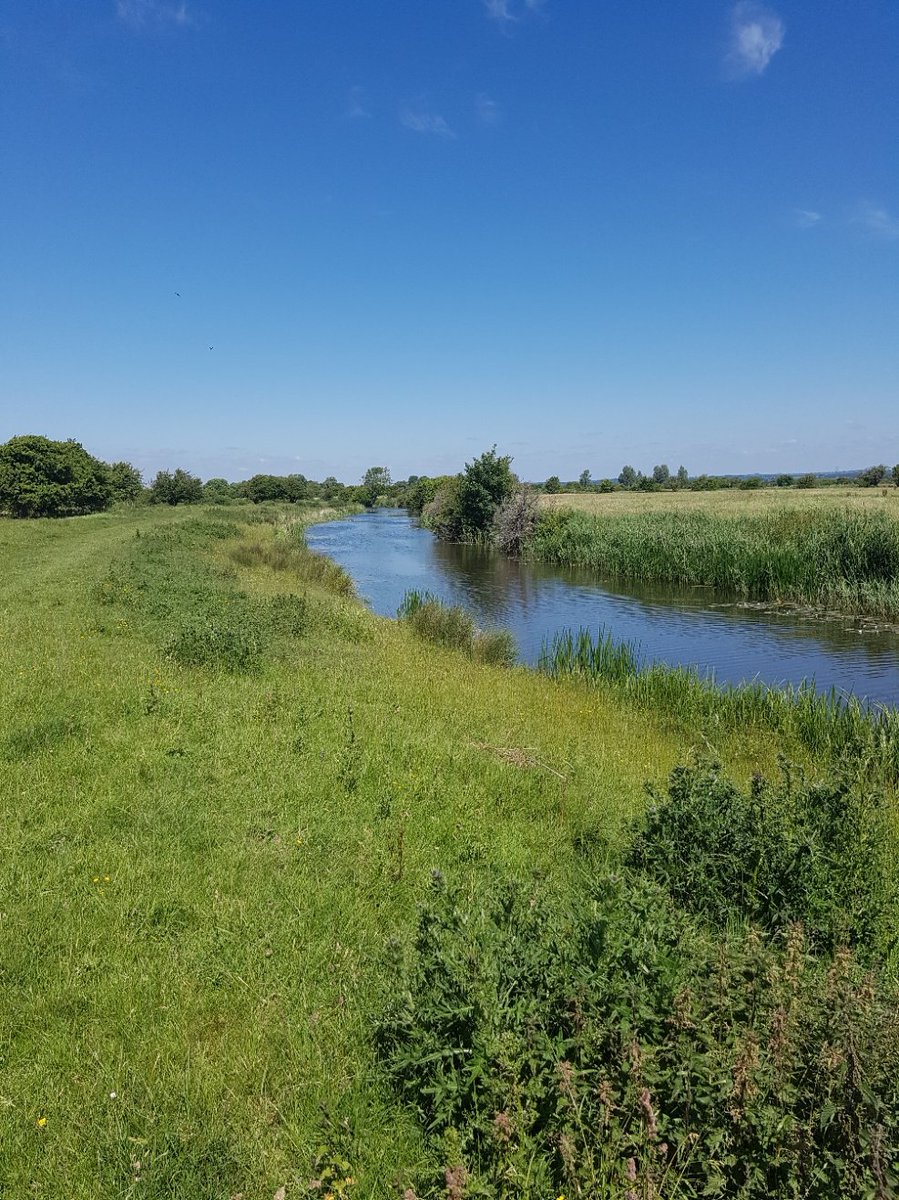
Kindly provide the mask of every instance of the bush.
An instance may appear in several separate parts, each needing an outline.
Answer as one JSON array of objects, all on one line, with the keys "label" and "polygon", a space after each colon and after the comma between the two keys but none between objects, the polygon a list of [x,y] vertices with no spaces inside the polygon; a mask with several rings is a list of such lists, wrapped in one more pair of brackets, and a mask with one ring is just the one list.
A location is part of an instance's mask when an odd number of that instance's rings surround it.
[{"label": "bush", "polygon": [[472,896],[435,875],[408,954],[394,943],[387,968],[392,989],[376,1027],[376,1046],[390,1080],[429,1136],[434,1173],[420,1185],[436,1196],[440,1176],[467,1180],[470,1196],[516,1197],[591,1196],[787,1198],[886,1197],[896,1193],[895,1158],[899,1129],[899,1046],[893,994],[876,974],[860,970],[848,950],[821,960],[811,955],[799,925],[770,941],[740,930],[718,940],[704,937],[656,884],[633,876],[585,872],[565,894],[547,895],[535,882],[480,879]]},{"label": "bush", "polygon": [[164,471],[158,472],[149,490],[150,503],[171,505],[200,503],[203,499],[203,485],[199,478],[180,468],[171,473]]},{"label": "bush", "polygon": [[496,513],[493,524],[493,540],[498,549],[509,555],[520,554],[530,540],[537,525],[539,515],[537,497],[533,490],[527,487],[520,487],[502,504]]},{"label": "bush", "polygon": [[245,673],[257,669],[261,663],[264,644],[260,629],[247,620],[246,612],[240,614],[240,619],[229,618],[227,614],[202,613],[185,619],[170,636],[165,647],[166,654],[181,666],[194,667],[207,667],[235,673]]},{"label": "bush", "polygon": [[888,957],[896,940],[897,876],[892,863],[892,839],[884,797],[874,788],[845,774],[816,784],[784,768],[781,780],[774,786],[757,774],[747,795],[722,776],[717,762],[675,769],[664,796],[650,791],[653,800],[644,827],[633,846],[628,863],[662,883],[678,904],[721,926],[734,919],[749,920],[770,932],[802,922],[814,947],[832,950],[843,943]]},{"label": "bush", "polygon": [[0,447],[0,509],[17,518],[58,517],[87,514],[107,509],[112,501],[113,491],[107,468],[74,440],[54,441],[40,435],[25,435],[12,438]]}]

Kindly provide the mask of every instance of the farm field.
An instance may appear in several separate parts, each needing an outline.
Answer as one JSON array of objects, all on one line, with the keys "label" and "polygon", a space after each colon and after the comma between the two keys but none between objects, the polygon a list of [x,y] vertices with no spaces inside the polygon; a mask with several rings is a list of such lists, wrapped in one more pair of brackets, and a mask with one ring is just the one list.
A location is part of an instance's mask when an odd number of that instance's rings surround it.
[{"label": "farm field", "polygon": [[868,512],[884,512],[899,520],[899,489],[891,485],[883,488],[831,487],[810,489],[768,488],[754,490],[726,489],[714,491],[673,491],[655,492],[623,491],[608,493],[574,493],[542,494],[539,501],[542,509],[571,509],[597,516],[661,513],[701,513],[718,516],[743,516],[766,515],[773,510],[830,511],[848,507]]}]

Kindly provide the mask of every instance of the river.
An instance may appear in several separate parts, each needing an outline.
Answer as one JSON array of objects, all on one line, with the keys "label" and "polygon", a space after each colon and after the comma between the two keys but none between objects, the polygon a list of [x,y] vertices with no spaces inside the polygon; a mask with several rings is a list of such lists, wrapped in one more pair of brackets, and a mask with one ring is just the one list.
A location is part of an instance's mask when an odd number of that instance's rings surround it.
[{"label": "river", "polygon": [[481,548],[440,542],[400,510],[379,509],[346,519],[313,526],[306,532],[309,546],[338,562],[352,578],[361,597],[379,614],[394,617],[405,593],[410,589],[427,590],[449,603],[464,605],[481,628],[507,628],[514,634],[522,661],[535,664],[544,641],[565,628],[609,629],[617,639],[637,642],[642,660],[694,667],[721,682],[738,683],[757,679],[769,685],[807,681],[825,691],[833,687],[875,703],[899,705],[899,633],[851,618],[822,618],[744,606],[704,589],[675,589],[606,582],[585,571],[518,561]]}]

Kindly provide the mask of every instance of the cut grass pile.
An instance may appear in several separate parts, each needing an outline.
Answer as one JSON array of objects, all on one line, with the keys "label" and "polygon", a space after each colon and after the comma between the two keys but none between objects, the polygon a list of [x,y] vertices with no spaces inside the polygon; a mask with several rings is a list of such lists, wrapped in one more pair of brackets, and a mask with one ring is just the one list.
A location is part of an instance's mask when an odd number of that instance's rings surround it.
[{"label": "cut grass pile", "polygon": [[[300,1196],[536,1196],[542,1181],[584,1196],[626,1196],[632,1168],[648,1188],[669,1169],[648,1124],[645,1089],[670,1077],[703,1087],[703,1111],[725,1110],[750,1046],[781,1021],[773,991],[759,1007],[752,997],[791,970],[780,943],[758,949],[734,932],[734,958],[702,917],[677,910],[670,863],[683,861],[683,841],[662,855],[683,822],[653,824],[660,882],[633,881],[635,834],[647,807],[646,780],[662,795],[671,768],[687,759],[699,731],[605,691],[476,661],[363,610],[343,573],[305,548],[299,527],[246,521],[241,513],[174,509],[45,522],[0,522],[0,828],[0,1195],[19,1196],[194,1198]],[[807,1167],[806,1129],[834,1128],[826,1155],[812,1138],[823,1185],[850,1178],[847,1196],[890,1174],[896,1153],[893,1114],[867,1115],[893,1103],[882,1077],[896,1056],[879,943],[864,983],[851,962],[837,980],[826,959],[810,960],[787,1045],[814,1116],[784,1141],[798,1104],[783,1090],[753,1108],[765,1130],[706,1127],[689,1178],[714,1182],[714,1155],[782,1144],[794,1183]],[[564,1067],[569,1048],[589,1072],[605,1037],[620,1047],[609,1114],[620,1133],[607,1166],[597,1166],[596,1139],[569,1129],[582,1067]],[[434,1046],[446,1065],[470,1062],[458,1047],[477,1046],[486,1092],[461,1074],[457,1128],[430,1127],[420,1119],[435,1060],[408,1056],[451,1016],[468,1039]],[[861,1108],[853,1079],[833,1090],[833,1108],[804,1066],[840,1025],[839,1013],[861,1013],[857,1049],[869,1098]],[[723,730],[717,745],[734,779],[773,769],[781,743],[763,725]],[[588,1006],[564,1008],[570,1048],[543,1035],[590,974],[620,980]],[[511,1094],[509,1143],[485,1143],[499,1113],[473,1111],[464,1098]],[[466,972],[497,1005],[467,1012],[439,1009],[440,996],[463,996]],[[679,1039],[673,1074],[664,1062],[670,1003],[699,1031]],[[513,1123],[539,1101],[537,1079],[564,1103],[532,1127]],[[454,904],[432,913],[428,879],[448,879]],[[564,1132],[593,1156],[589,1168],[564,1160]],[[627,1066],[646,1032],[646,1083]],[[874,1149],[843,1119],[864,1110]],[[707,835],[707,853],[721,864],[727,830]],[[679,1107],[676,1146],[690,1147],[691,1126]],[[709,970],[713,961],[740,978],[732,990]],[[682,985],[697,985],[696,1006],[684,1008]],[[720,1037],[731,1012],[742,1039]]]}]

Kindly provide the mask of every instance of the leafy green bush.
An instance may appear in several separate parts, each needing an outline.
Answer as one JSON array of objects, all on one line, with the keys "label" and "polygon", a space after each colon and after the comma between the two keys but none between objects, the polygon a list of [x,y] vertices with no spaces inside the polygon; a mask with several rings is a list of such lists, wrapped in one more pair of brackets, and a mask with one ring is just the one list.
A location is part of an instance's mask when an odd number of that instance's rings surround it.
[{"label": "leafy green bush", "polygon": [[54,441],[38,435],[25,435],[12,438],[0,447],[0,512],[5,511],[15,518],[72,516],[105,510],[111,503],[113,490],[108,471],[104,464],[92,456],[76,440]]},{"label": "leafy green bush", "polygon": [[236,620],[225,614],[217,615],[203,614],[183,620],[170,635],[165,647],[167,655],[180,665],[191,667],[206,667],[237,673],[244,673],[259,669],[265,642],[261,630],[247,624],[244,613]]},{"label": "leafy green bush", "polygon": [[887,957],[895,944],[898,880],[893,858],[893,836],[884,795],[860,780],[843,775],[815,783],[785,768],[777,785],[756,775],[747,794],[723,777],[716,762],[675,768],[665,794],[655,794],[644,825],[630,852],[629,863],[661,883],[678,904],[719,925],[744,918],[771,932],[801,921],[813,946],[832,950],[843,943]]},{"label": "leafy green bush", "polygon": [[587,875],[563,895],[548,896],[535,883],[478,880],[475,894],[465,894],[436,873],[409,951],[394,943],[388,970],[394,988],[374,1031],[377,1049],[392,1085],[416,1115],[430,1142],[431,1169],[417,1184],[426,1195],[443,1195],[439,1180],[466,1180],[467,1195],[493,1197],[726,1197],[767,1200],[771,1197],[886,1197],[894,1194],[899,1133],[899,1040],[894,995],[876,974],[862,971],[846,949],[829,958],[813,957],[797,924],[767,943],[756,933],[736,931],[717,940],[703,935],[655,883],[629,875]]}]

